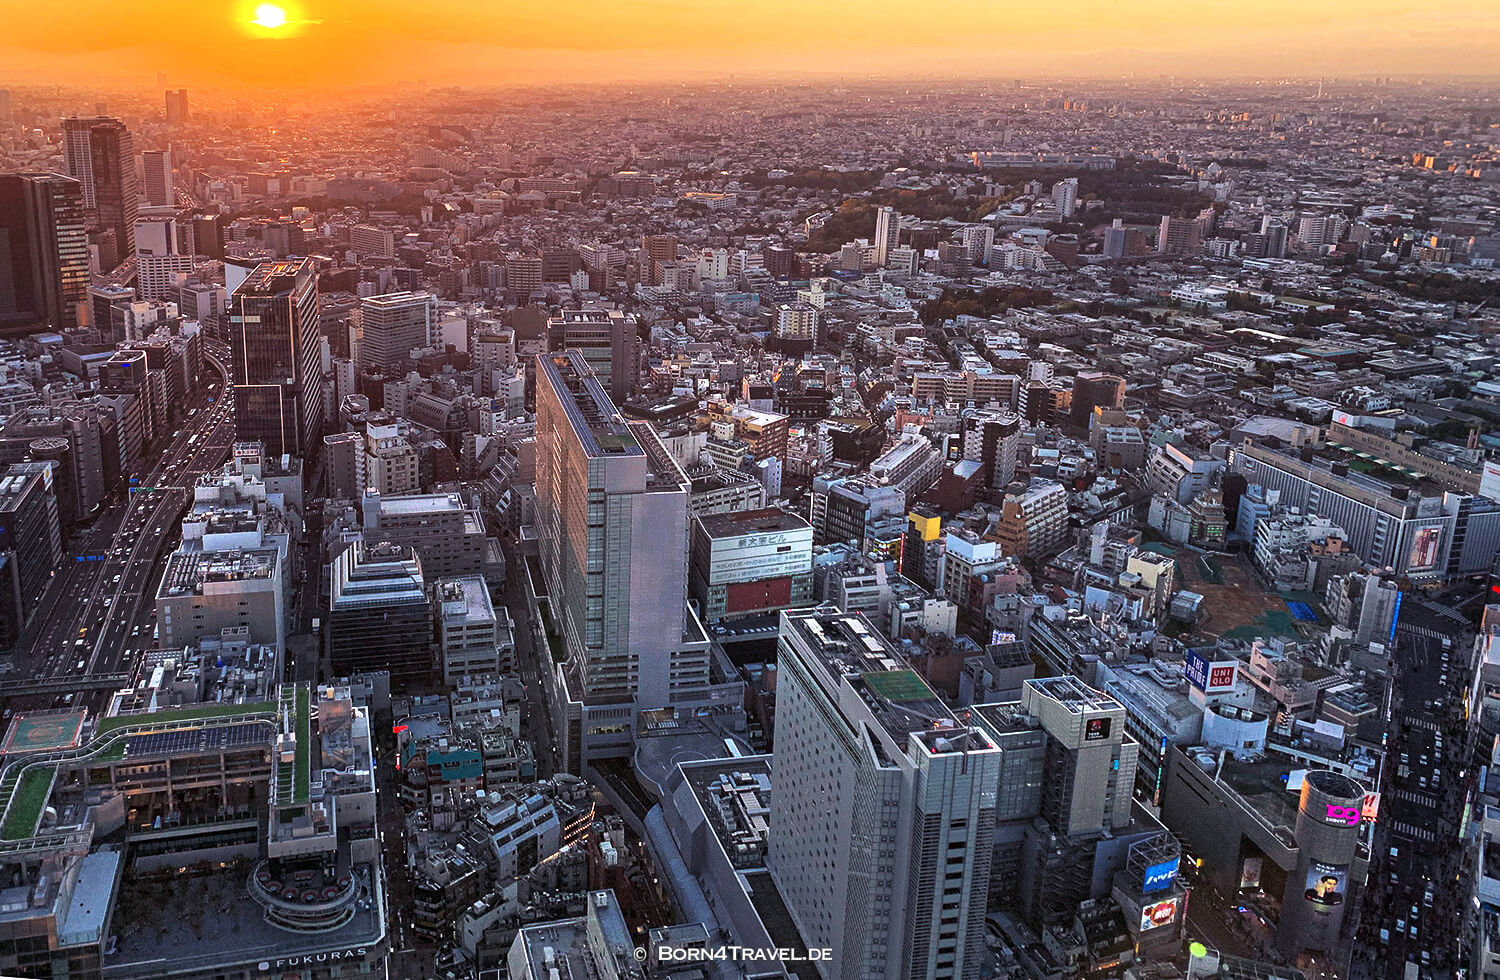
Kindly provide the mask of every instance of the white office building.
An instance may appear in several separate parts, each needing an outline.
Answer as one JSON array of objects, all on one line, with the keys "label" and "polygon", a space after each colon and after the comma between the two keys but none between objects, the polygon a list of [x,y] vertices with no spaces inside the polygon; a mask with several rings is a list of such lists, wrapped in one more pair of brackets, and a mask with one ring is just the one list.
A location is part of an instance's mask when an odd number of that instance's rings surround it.
[{"label": "white office building", "polygon": [[832,959],[815,964],[824,978],[977,978],[980,974],[1001,752],[986,734],[959,721],[866,618],[825,608],[781,612],[777,729],[791,736],[776,739],[767,863],[806,945],[832,949]]}]

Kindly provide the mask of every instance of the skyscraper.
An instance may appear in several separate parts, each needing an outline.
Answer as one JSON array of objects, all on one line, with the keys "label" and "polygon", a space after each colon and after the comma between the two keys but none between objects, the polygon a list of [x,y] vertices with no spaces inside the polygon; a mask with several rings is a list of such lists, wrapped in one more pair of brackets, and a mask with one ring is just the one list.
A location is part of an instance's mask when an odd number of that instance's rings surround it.
[{"label": "skyscraper", "polygon": [[767,864],[806,945],[832,949],[833,959],[815,963],[823,978],[972,978],[980,975],[1002,753],[985,733],[960,721],[863,616],[825,608],[782,611],[778,649],[778,692]]},{"label": "skyscraper", "polygon": [[359,347],[359,367],[361,371],[378,370],[389,375],[398,375],[411,362],[411,350],[428,346],[431,341],[435,320],[435,298],[426,292],[397,292],[362,298],[361,305],[363,340]]},{"label": "skyscraper", "polygon": [[119,256],[128,256],[134,253],[134,225],[138,216],[139,191],[134,162],[134,143],[131,134],[119,120],[105,117],[87,117],[64,119],[64,146],[66,165],[69,174],[83,183],[83,207],[97,229],[113,231]]},{"label": "skyscraper", "polygon": [[147,150],[142,153],[144,180],[143,192],[146,204],[153,206],[171,206],[175,200],[173,189],[173,169],[170,150]]},{"label": "skyscraper", "polygon": [[5,560],[0,563],[0,645],[11,647],[18,631],[32,613],[62,555],[58,513],[51,464],[35,461],[13,464],[0,478],[0,554]]},{"label": "skyscraper", "polygon": [[177,125],[185,123],[189,120],[189,105],[187,89],[165,91],[165,100],[166,122],[170,125]]},{"label": "skyscraper", "polygon": [[320,371],[317,280],[309,259],[261,263],[238,286],[230,301],[229,334],[232,358],[237,439],[264,441],[268,455],[312,455],[323,421],[322,375]]},{"label": "skyscraper", "polygon": [[0,322],[38,321],[59,329],[72,329],[87,321],[89,258],[81,182],[58,173],[0,174]]},{"label": "skyscraper", "polygon": [[874,244],[876,249],[875,262],[878,268],[884,268],[889,260],[891,251],[899,245],[899,226],[900,216],[892,207],[886,206],[878,209]]},{"label": "skyscraper", "polygon": [[[707,637],[686,607],[690,484],[648,423],[624,421],[580,352],[537,355],[536,405],[537,508],[541,564],[570,677],[569,699],[579,705],[578,731],[566,733],[570,763],[589,754],[629,750],[634,726],[622,723],[619,713],[683,704],[687,694],[708,684]],[[589,719],[588,711],[596,706],[613,715],[606,727]],[[596,731],[601,737],[579,748]]]}]

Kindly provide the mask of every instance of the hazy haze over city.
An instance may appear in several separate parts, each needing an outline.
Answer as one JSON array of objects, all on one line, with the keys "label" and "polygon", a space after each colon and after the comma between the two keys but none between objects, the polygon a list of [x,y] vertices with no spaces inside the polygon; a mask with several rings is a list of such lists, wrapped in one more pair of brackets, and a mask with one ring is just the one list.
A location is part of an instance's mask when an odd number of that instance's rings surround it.
[{"label": "hazy haze over city", "polygon": [[[1019,73],[1098,77],[1126,75],[1299,76],[1360,73],[1474,75],[1494,72],[1500,22],[1488,3],[1446,0],[1421,5],[1345,0],[1314,4],[1277,0],[1249,5],[1203,5],[1180,0],[1085,1],[1064,6],[952,0],[916,5],[887,0],[721,4],[700,0],[581,1],[569,4],[443,0],[417,4],[380,0],[302,0],[285,4],[285,22],[260,27],[251,0],[153,0],[132,6],[127,29],[82,33],[76,25],[118,17],[118,6],[99,0],[81,0],[62,18],[51,5],[6,2],[7,34],[0,42],[0,76],[13,81],[143,81],[168,66],[183,83],[195,85],[344,85],[420,79],[444,83],[634,80],[727,73],[808,75],[1013,77]],[[165,34],[184,37],[192,54],[150,43]]]}]

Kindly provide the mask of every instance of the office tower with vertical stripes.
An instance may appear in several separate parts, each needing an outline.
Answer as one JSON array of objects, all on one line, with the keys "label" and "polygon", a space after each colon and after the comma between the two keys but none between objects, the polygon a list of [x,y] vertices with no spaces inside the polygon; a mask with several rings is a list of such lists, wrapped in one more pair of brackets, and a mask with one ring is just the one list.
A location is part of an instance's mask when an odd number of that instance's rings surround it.
[{"label": "office tower with vertical stripes", "polygon": [[0,323],[35,322],[61,331],[89,323],[89,254],[81,182],[59,173],[0,174]]},{"label": "office tower with vertical stripes", "polygon": [[270,456],[289,454],[310,457],[320,439],[323,417],[322,373],[320,369],[317,280],[309,259],[260,263],[237,287],[230,301],[229,324],[236,433],[239,441],[262,440]]},{"label": "office tower with vertical stripes", "polygon": [[153,207],[169,206],[175,203],[173,184],[173,168],[170,150],[147,150],[142,153],[143,169],[143,196],[146,204]]},{"label": "office tower with vertical stripes", "polygon": [[84,208],[92,224],[100,231],[113,231],[119,257],[130,256],[134,251],[134,228],[139,208],[139,185],[136,175],[133,137],[120,120],[104,117],[75,117],[64,120],[64,153],[68,174],[82,182]]},{"label": "office tower with vertical stripes", "polygon": [[360,306],[364,337],[359,347],[359,367],[362,372],[376,371],[399,376],[412,360],[411,351],[429,346],[436,322],[435,297],[425,292],[401,291],[362,298]]}]

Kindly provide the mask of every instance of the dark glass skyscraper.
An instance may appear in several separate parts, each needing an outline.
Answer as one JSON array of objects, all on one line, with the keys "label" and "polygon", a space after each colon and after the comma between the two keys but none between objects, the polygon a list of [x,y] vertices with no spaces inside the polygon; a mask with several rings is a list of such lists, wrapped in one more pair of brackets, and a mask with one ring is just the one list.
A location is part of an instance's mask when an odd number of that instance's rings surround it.
[{"label": "dark glass skyscraper", "polygon": [[89,261],[81,183],[60,173],[0,174],[0,322],[39,322],[60,330],[77,327],[83,319],[80,311],[88,303]]},{"label": "dark glass skyscraper", "polygon": [[233,360],[232,373],[237,439],[264,441],[268,454],[308,455],[316,445],[322,425],[323,404],[319,349],[317,280],[309,259],[297,259],[262,263],[242,282],[231,298],[228,325]]},{"label": "dark glass skyscraper", "polygon": [[68,174],[82,182],[84,207],[92,221],[100,230],[113,230],[120,258],[134,254],[134,226],[139,212],[139,184],[136,173],[133,137],[121,121],[105,117],[64,119],[64,147]]}]

